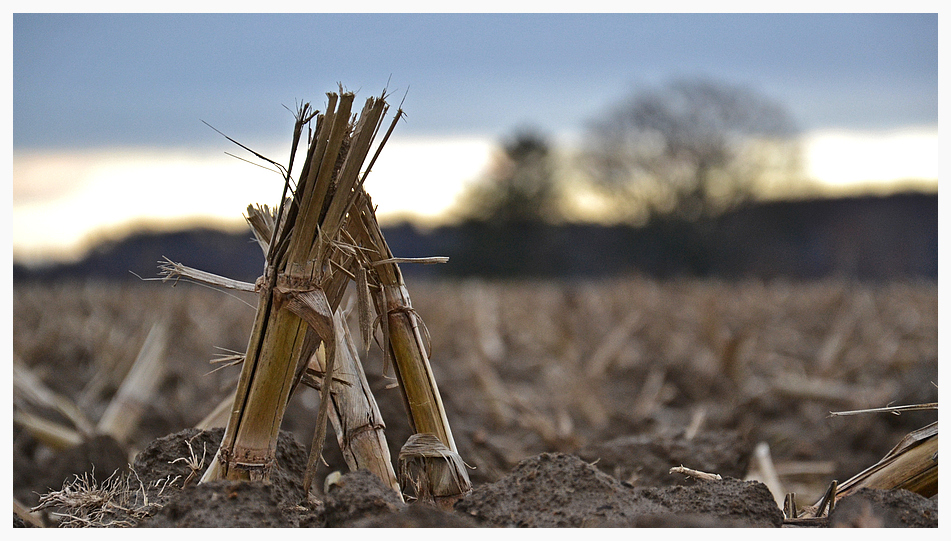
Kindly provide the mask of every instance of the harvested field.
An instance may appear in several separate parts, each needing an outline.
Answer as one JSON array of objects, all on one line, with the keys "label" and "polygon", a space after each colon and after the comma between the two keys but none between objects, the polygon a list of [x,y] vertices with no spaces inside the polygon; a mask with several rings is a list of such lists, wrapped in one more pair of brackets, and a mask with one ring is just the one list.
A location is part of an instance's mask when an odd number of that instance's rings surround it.
[{"label": "harvested field", "polygon": [[[828,412],[938,401],[938,288],[936,282],[873,284],[840,282],[732,282],[627,278],[601,281],[489,282],[407,281],[414,307],[430,331],[432,365],[460,454],[469,466],[474,490],[449,512],[403,504],[370,478],[350,474],[324,488],[324,479],[333,471],[348,471],[333,434],[329,434],[314,490],[318,497],[299,506],[300,461],[311,438],[320,395],[310,388],[297,389],[288,408],[278,460],[288,457],[273,485],[244,487],[220,480],[203,486],[188,478],[191,469],[207,467],[222,433],[190,431],[233,391],[239,367],[208,364],[210,359],[244,351],[255,314],[254,294],[227,294],[183,283],[175,287],[160,283],[16,285],[13,290],[13,363],[74,404],[92,427],[103,417],[154,324],[165,325],[164,372],[125,441],[86,435],[81,444],[57,451],[14,422],[14,497],[28,507],[92,468],[98,482],[131,463],[151,499],[73,526],[120,517],[123,523],[157,526],[751,526],[781,526],[783,516],[766,485],[733,481],[705,482],[668,472],[677,465],[742,480],[764,474],[754,450],[765,442],[784,494],[795,491],[799,504],[814,504],[832,480],[844,481],[879,460],[907,434],[938,419],[935,411],[831,417]],[[936,500],[895,491],[891,496],[863,496],[872,503],[833,524],[853,525],[937,525]],[[386,434],[393,459],[411,434],[399,391],[384,369],[379,347],[373,346],[364,365],[387,427]],[[14,410],[73,426],[64,415],[17,392]],[[60,508],[38,513],[52,525]]]}]

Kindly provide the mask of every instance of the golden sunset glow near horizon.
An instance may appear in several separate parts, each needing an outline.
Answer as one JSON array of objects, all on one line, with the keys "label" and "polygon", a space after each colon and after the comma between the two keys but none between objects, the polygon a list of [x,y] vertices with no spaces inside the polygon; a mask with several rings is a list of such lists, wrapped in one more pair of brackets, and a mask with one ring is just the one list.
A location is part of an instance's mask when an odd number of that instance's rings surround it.
[{"label": "golden sunset glow near horizon", "polygon": [[[281,175],[215,150],[194,151],[135,149],[118,149],[86,152],[15,152],[13,159],[13,260],[30,264],[56,259],[74,259],[103,238],[118,237],[136,229],[175,229],[194,225],[240,230],[246,227],[243,217],[249,204],[277,204],[284,183]],[[478,178],[496,148],[492,142],[470,136],[447,139],[423,137],[389,141],[366,181],[366,189],[379,209],[380,220],[404,218],[433,223],[454,203],[466,182]],[[268,157],[285,156],[287,151],[276,146],[272,149],[255,149]],[[245,158],[238,148],[226,150]]]},{"label": "golden sunset glow near horizon", "polygon": [[[282,189],[281,176],[220,152],[135,149],[119,149],[87,152],[14,152],[13,161],[12,241],[14,261],[32,264],[58,259],[75,259],[104,237],[117,237],[137,228],[178,228],[199,225],[239,230],[245,227],[242,217],[249,203],[274,204]],[[468,185],[483,176],[499,146],[496,141],[475,137],[395,137],[387,145],[367,180],[366,189],[377,206],[381,221],[411,220],[424,224],[439,224]],[[841,193],[854,186],[885,188],[898,181],[933,181],[937,191],[938,161],[938,129],[908,129],[884,132],[819,131],[803,137],[805,176],[830,194]],[[276,148],[268,156],[281,156],[287,151]]]}]

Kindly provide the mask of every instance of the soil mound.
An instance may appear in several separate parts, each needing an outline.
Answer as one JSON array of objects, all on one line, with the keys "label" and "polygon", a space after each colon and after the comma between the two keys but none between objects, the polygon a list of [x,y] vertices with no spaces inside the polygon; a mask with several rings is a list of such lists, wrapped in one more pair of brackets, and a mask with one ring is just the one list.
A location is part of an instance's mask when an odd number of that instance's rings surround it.
[{"label": "soil mound", "polygon": [[693,437],[687,437],[683,432],[673,433],[655,433],[617,438],[606,442],[589,445],[579,450],[577,454],[580,458],[597,466],[599,470],[636,486],[662,487],[689,483],[689,478],[669,473],[671,468],[686,465],[694,469],[727,477],[743,478],[747,470],[750,454],[750,445],[735,431],[710,431],[700,433]]}]

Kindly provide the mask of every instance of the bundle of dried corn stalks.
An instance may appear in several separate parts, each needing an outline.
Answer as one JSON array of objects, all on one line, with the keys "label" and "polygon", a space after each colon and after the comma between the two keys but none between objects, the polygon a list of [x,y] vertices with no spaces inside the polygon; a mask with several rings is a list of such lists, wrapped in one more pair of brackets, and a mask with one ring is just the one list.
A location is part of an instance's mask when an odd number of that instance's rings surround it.
[{"label": "bundle of dried corn stalks", "polygon": [[[305,103],[297,112],[290,162],[286,168],[257,155],[284,170],[285,183],[280,205],[272,212],[266,207],[248,207],[248,220],[266,256],[264,273],[253,286],[218,277],[169,261],[162,265],[165,281],[184,277],[222,287],[256,291],[259,296],[256,316],[222,442],[214,461],[202,479],[266,479],[273,461],[278,433],[288,399],[301,380],[321,390],[321,403],[304,484],[310,488],[332,403],[337,436],[350,467],[370,469],[396,490],[398,486],[382,432],[383,424],[359,363],[358,354],[338,308],[350,281],[356,284],[363,345],[368,348],[374,334],[372,309],[381,325],[385,357],[392,360],[412,425],[417,432],[434,434],[453,454],[456,448],[429,363],[424,326],[413,308],[397,264],[405,259],[394,258],[383,237],[370,199],[363,188],[364,180],[403,112],[398,111],[365,171],[361,172],[389,107],[383,97],[369,98],[359,115],[352,115],[353,93],[329,93],[326,111],[318,114]],[[315,124],[304,164],[295,186],[291,180],[294,156],[305,126]],[[466,470],[460,465],[457,477],[466,481],[454,488],[463,492],[469,489]],[[431,257],[425,263],[445,260]]]}]

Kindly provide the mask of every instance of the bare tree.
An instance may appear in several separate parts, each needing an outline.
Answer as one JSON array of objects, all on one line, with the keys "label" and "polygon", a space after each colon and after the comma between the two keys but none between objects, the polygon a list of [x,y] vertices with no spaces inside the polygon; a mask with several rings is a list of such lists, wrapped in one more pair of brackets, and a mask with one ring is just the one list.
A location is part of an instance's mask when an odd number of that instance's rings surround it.
[{"label": "bare tree", "polygon": [[617,212],[625,219],[667,217],[691,219],[715,215],[746,201],[765,185],[797,179],[799,168],[797,130],[783,107],[748,89],[708,80],[679,80],[659,89],[651,89],[636,93],[591,125],[583,154],[583,166],[596,186],[606,190],[610,194]]},{"label": "bare tree", "polygon": [[466,198],[466,218],[501,224],[519,224],[553,222],[560,216],[556,183],[550,144],[545,136],[533,129],[521,129],[503,143],[504,156],[497,160],[485,178],[472,187]]}]

